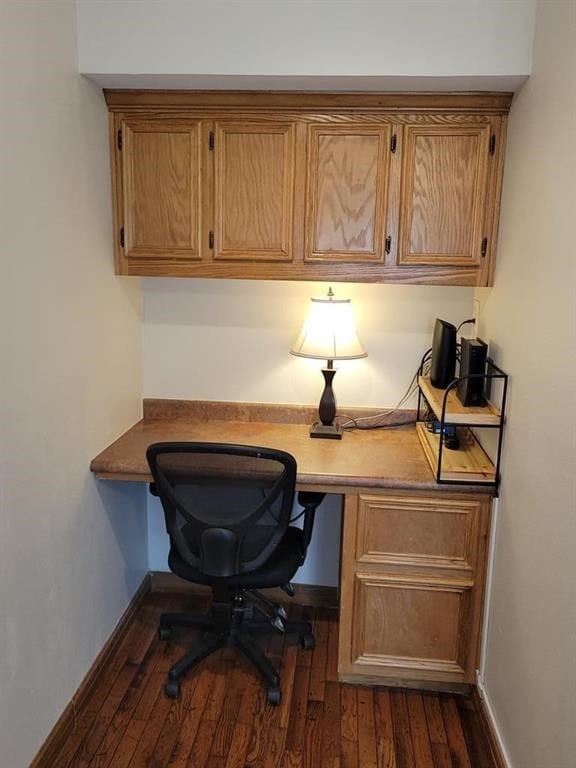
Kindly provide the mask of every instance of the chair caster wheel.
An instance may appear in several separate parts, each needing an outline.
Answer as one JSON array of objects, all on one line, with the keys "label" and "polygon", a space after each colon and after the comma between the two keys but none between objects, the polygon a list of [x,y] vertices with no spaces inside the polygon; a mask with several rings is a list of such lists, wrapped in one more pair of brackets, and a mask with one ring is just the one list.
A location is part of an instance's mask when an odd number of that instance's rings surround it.
[{"label": "chair caster wheel", "polygon": [[313,650],[315,647],[315,637],[311,634],[300,635],[299,639],[301,647],[305,650]]},{"label": "chair caster wheel", "polygon": [[267,703],[273,706],[278,706],[281,701],[281,690],[278,688],[269,688],[267,691]]},{"label": "chair caster wheel", "polygon": [[278,631],[282,633],[286,632],[285,631],[285,628],[283,619],[279,616],[276,616],[272,621],[271,623],[274,628]]},{"label": "chair caster wheel", "polygon": [[180,681],[175,681],[169,680],[165,685],[165,694],[168,698],[175,699],[179,697],[180,693]]},{"label": "chair caster wheel", "polygon": [[165,626],[160,626],[158,630],[158,636],[159,640],[164,641],[169,640],[172,635],[172,628]]},{"label": "chair caster wheel", "polygon": [[281,619],[286,620],[288,618],[286,609],[282,606],[277,604],[274,608],[275,615],[280,617]]}]

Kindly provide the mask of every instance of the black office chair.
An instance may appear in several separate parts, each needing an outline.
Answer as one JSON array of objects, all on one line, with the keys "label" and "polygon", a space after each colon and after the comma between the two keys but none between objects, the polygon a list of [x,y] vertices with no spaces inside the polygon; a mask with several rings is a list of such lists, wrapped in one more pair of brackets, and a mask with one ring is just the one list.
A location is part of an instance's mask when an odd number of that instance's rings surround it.
[{"label": "black office chair", "polygon": [[203,629],[205,634],[192,649],[169,670],[165,690],[167,697],[176,698],[180,692],[180,679],[184,673],[218,648],[233,644],[252,662],[266,682],[268,703],[280,704],[280,675],[254,640],[256,633],[298,633],[302,647],[310,649],[315,646],[310,622],[288,621],[283,607],[269,601],[257,590],[280,586],[289,594],[294,594],[290,581],[305,558],[312,531],[316,508],[325,496],[320,493],[298,493],[298,501],[304,508],[303,530],[289,525],[295,493],[296,461],[290,454],[278,450],[238,445],[191,443],[158,443],[148,446],[147,457],[154,481],[149,490],[161,500],[170,541],[169,568],[182,579],[212,587],[212,604],[209,614],[190,613],[162,614],[158,636],[168,639],[174,626],[190,626]]}]

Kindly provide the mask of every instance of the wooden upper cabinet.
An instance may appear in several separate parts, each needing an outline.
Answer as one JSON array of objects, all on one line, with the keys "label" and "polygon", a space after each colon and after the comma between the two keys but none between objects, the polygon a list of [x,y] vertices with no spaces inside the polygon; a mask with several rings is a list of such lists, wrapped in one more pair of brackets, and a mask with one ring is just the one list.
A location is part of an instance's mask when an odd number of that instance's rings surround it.
[{"label": "wooden upper cabinet", "polygon": [[505,125],[511,94],[319,94],[170,91],[106,91],[110,111],[116,267],[120,274],[137,275],[469,285],[491,285],[504,155]]},{"label": "wooden upper cabinet", "polygon": [[311,125],[308,130],[308,142],[305,259],[311,261],[382,262],[384,258],[384,245],[386,238],[386,212],[390,147],[392,129],[390,125],[372,127],[349,124],[344,126],[334,127]]},{"label": "wooden upper cabinet", "polygon": [[400,205],[398,263],[408,265],[461,266],[478,267],[486,254],[488,233],[485,228],[485,217],[492,131],[490,125],[419,124],[404,126],[402,185]]},{"label": "wooden upper cabinet", "polygon": [[215,168],[214,260],[289,261],[292,257],[295,164],[295,124],[285,124],[238,122],[216,123],[214,156]]},{"label": "wooden upper cabinet", "polygon": [[197,121],[140,119],[132,118],[121,123],[121,164],[123,188],[123,226],[124,258],[197,259],[200,257],[201,223],[201,124]]}]

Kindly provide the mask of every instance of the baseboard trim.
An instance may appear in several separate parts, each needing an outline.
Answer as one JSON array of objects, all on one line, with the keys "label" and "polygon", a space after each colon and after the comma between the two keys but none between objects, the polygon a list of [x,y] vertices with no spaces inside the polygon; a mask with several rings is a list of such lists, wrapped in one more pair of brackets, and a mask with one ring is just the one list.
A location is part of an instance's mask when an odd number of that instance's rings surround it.
[{"label": "baseboard trim", "polygon": [[150,574],[148,572],[134,595],[115,628],[83,679],[79,687],[59,718],[36,756],[32,762],[29,768],[53,768],[62,749],[64,744],[74,729],[80,712],[87,702],[94,686],[103,672],[122,641],[131,623],[134,616],[145,596],[150,592],[151,586]]},{"label": "baseboard trim", "polygon": [[490,750],[492,760],[496,768],[512,768],[511,764],[503,745],[493,711],[482,685],[479,682],[476,688],[475,686],[472,696],[474,705],[479,718],[481,727],[486,737]]},{"label": "baseboard trim", "polygon": [[[292,599],[279,588],[265,590],[265,594],[275,602],[286,603],[318,608],[339,609],[338,588],[301,584],[294,584],[296,594]],[[210,588],[185,581],[171,572],[150,571],[150,592],[156,592],[202,594],[206,595],[210,594]]]}]

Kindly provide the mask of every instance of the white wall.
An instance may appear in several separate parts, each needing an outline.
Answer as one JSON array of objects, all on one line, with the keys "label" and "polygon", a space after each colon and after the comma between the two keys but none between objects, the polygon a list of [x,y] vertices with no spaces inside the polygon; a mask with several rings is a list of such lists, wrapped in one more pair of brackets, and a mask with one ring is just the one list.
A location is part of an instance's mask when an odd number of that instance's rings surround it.
[{"label": "white wall", "polygon": [[0,766],[26,768],[64,709],[122,613],[146,570],[146,536],[144,488],[97,483],[89,471],[89,460],[139,416],[141,397],[140,364],[140,302],[138,281],[116,278],[113,273],[106,111],[100,91],[77,74],[75,6],[73,0],[3,1],[0,5],[0,92],[3,106],[0,133],[1,180],[0,191],[0,248],[2,267],[0,286],[0,434],[2,443],[0,477]]},{"label": "white wall", "polygon": [[[533,32],[534,0],[307,0],[99,0],[78,0],[80,71],[97,77],[99,83],[119,87],[263,87],[379,89],[392,88],[481,88],[498,87],[498,77],[515,76],[521,79],[529,74]],[[480,78],[442,85],[436,78]],[[407,77],[419,78],[418,84],[398,80]],[[514,87],[512,80],[502,84],[504,88]],[[153,78],[172,75],[172,80]]]},{"label": "white wall", "polygon": [[[312,296],[325,295],[329,284],[259,281],[144,279],[143,284],[143,363],[145,396],[190,399],[303,404],[318,404],[322,388],[321,361],[304,360],[288,354],[302,324]],[[346,405],[393,406],[401,399],[429,344],[436,316],[457,324],[471,315],[473,289],[452,287],[332,284],[336,295],[352,298],[358,334],[369,356],[364,360],[340,362],[334,384],[340,411],[345,413]],[[320,508],[315,522],[315,536],[305,567],[298,572],[295,582],[335,586],[338,582],[339,552],[339,497],[329,497]],[[166,570],[166,542],[160,506],[151,498],[148,503],[150,568]]]},{"label": "white wall", "polygon": [[576,686],[576,488],[576,266],[573,228],[576,216],[576,3],[548,0],[538,3],[533,75],[513,104],[510,121],[495,288],[480,292],[484,303],[479,331],[511,378],[510,401],[504,446],[503,471],[485,674],[486,694],[513,768],[572,768],[576,752],[575,706]]},{"label": "white wall", "polygon": [[[312,296],[326,296],[329,284],[304,282],[158,279],[143,279],[143,354],[144,396],[152,397],[302,404],[317,404],[322,390],[321,361],[306,360],[289,355],[290,347],[300,330]],[[351,298],[359,337],[369,356],[363,360],[339,362],[334,385],[339,405],[392,406],[402,397],[425,351],[430,345],[435,317],[440,317],[455,323],[471,316],[473,289],[457,287],[374,285],[331,283],[336,296]]]}]

